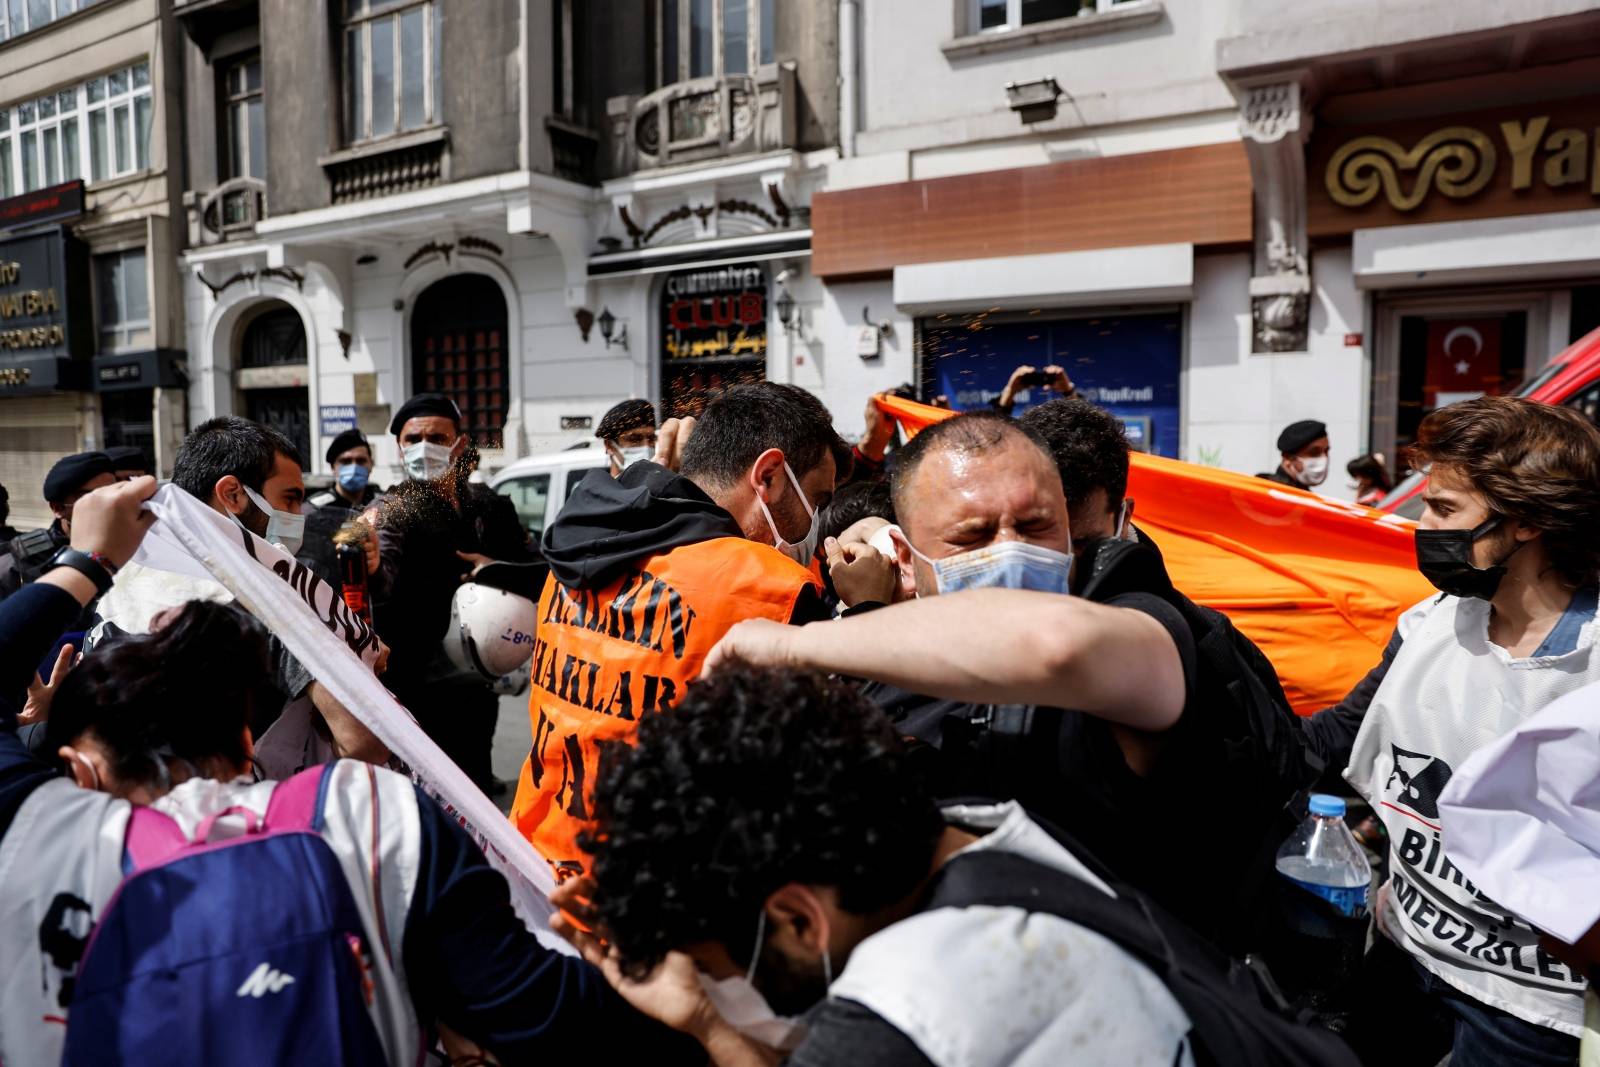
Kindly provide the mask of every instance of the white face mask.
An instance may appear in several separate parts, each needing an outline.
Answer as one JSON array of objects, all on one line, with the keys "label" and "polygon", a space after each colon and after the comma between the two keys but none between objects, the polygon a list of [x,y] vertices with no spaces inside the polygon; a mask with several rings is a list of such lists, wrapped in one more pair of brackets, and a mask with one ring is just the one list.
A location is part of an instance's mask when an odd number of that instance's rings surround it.
[{"label": "white face mask", "polygon": [[909,549],[933,569],[939,594],[947,594],[966,589],[997,588],[1068,594],[1073,555],[1021,541],[1004,541],[937,560],[925,556],[906,540]]},{"label": "white face mask", "polygon": [[1130,499],[1124,499],[1120,511],[1116,531],[1113,536],[1113,540],[1124,540],[1134,542],[1138,541],[1137,531],[1132,527],[1130,520],[1134,502]]},{"label": "white face mask", "polygon": [[746,1036],[764,1045],[782,1052],[788,1052],[799,1046],[805,1034],[805,1023],[800,1019],[776,1015],[762,995],[745,976],[735,976],[719,980],[697,971],[700,983],[712,1005],[728,1024]]},{"label": "white face mask", "polygon": [[1300,463],[1300,481],[1307,486],[1316,486],[1322,484],[1328,474],[1328,456],[1301,458]]},{"label": "white face mask", "polygon": [[277,545],[292,556],[297,553],[303,541],[305,515],[276,510],[262,497],[241,483],[241,487],[253,504],[269,517],[264,539],[270,543]]},{"label": "white face mask", "polygon": [[[718,980],[697,971],[697,977],[713,1006],[727,1023],[743,1034],[764,1045],[782,1052],[788,1052],[798,1047],[805,1035],[806,1027],[803,1017],[787,1017],[777,1015],[753,983],[764,942],[767,917],[763,907],[759,917],[754,952],[745,976],[735,976]],[[833,981],[830,954],[824,949],[822,960],[826,985],[830,987]]]},{"label": "white face mask", "polygon": [[810,519],[810,525],[804,540],[798,543],[787,542],[778,529],[766,502],[758,495],[757,502],[774,536],[774,547],[803,566],[808,566],[815,554],[820,534],[819,516],[806,497],[793,471],[785,460],[784,468],[788,478]]},{"label": "white face mask", "polygon": [[612,460],[619,472],[628,469],[632,464],[641,460],[650,460],[654,454],[654,448],[650,446],[633,446],[621,448],[614,445],[607,445],[608,451]]},{"label": "white face mask", "polygon": [[446,446],[428,442],[418,442],[404,447],[402,454],[404,468],[407,476],[410,480],[425,481],[441,478],[450,468],[454,446]]}]

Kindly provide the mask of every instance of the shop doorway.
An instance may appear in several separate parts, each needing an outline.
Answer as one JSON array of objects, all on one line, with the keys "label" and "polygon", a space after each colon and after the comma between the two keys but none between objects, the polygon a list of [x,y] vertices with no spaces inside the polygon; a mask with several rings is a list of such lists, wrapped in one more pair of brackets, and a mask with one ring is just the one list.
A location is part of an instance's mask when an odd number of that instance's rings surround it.
[{"label": "shop doorway", "polygon": [[1547,294],[1468,294],[1386,300],[1380,302],[1373,379],[1372,436],[1374,450],[1385,453],[1399,476],[1406,472],[1404,458],[1424,417],[1436,409],[1479,395],[1512,395],[1542,367],[1547,357],[1548,295]]},{"label": "shop doorway", "polygon": [[[918,320],[919,387],[923,399],[942,397],[957,411],[986,410],[1001,393],[1013,371],[1020,365],[1063,367],[1082,397],[1107,409],[1121,420],[1134,449],[1176,459],[1181,445],[1180,384],[1183,354],[1181,310],[1155,308],[1126,311],[944,314]],[[1055,393],[1036,387],[1017,393],[1013,414],[1054,398]]]},{"label": "shop doorway", "polygon": [[241,406],[246,417],[282,432],[299,449],[303,465],[311,469],[309,397],[305,383],[309,380],[306,337],[302,321],[295,309],[280,301],[272,301],[248,321],[241,337],[237,382],[242,398]]},{"label": "shop doorway", "polygon": [[412,393],[437,392],[453,398],[464,415],[465,429],[480,448],[503,448],[503,431],[508,414],[510,378],[507,305],[501,288],[492,278],[479,274],[459,274],[436,281],[416,298],[411,319],[411,351]]}]

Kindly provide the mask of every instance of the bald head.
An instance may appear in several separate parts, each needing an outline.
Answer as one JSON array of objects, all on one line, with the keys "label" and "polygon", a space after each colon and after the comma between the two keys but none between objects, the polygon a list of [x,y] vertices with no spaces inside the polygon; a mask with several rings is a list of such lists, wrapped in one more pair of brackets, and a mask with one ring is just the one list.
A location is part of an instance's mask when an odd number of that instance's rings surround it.
[{"label": "bald head", "polygon": [[[910,546],[930,559],[940,559],[1012,539],[1064,552],[1070,550],[1067,511],[1057,467],[1044,445],[1033,435],[997,412],[962,415],[927,428],[898,453],[891,488],[896,516]],[[903,588],[925,597],[937,591],[930,566],[902,545],[900,559]]]}]

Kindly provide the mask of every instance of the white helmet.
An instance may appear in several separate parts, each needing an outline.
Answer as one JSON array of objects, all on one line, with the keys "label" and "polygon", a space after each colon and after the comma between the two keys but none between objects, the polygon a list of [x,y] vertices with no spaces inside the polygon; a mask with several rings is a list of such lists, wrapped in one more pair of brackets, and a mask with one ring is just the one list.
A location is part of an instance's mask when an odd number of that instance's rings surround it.
[{"label": "white helmet", "polygon": [[524,597],[485,585],[467,582],[457,590],[452,601],[451,622],[444,641],[445,652],[454,666],[465,673],[476,673],[491,682],[527,666],[532,654],[537,612],[534,602]]}]

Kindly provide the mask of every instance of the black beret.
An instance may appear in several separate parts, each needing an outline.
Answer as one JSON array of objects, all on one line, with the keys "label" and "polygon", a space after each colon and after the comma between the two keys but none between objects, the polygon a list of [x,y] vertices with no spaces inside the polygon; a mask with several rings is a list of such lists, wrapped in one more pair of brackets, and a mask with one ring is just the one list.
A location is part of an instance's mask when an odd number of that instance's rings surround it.
[{"label": "black beret", "polygon": [[117,446],[105,450],[105,454],[111,462],[113,470],[138,470],[148,472],[152,470],[152,466],[146,454],[141,448],[134,446]]},{"label": "black beret", "polygon": [[398,435],[406,422],[413,418],[424,416],[437,416],[450,419],[456,423],[458,431],[463,421],[461,413],[455,402],[448,397],[438,393],[425,393],[415,395],[406,401],[395,414],[389,428],[390,435]]},{"label": "black beret", "polygon": [[370,441],[357,429],[348,429],[338,434],[332,441],[328,448],[325,459],[332,464],[338,455],[350,449],[358,447],[364,447],[371,451]]},{"label": "black beret", "polygon": [[46,502],[54,504],[61,503],[69,496],[79,491],[86,482],[102,474],[114,474],[115,468],[105,452],[93,451],[66,456],[55,464],[48,473],[43,485],[43,495]]},{"label": "black beret", "polygon": [[614,439],[631,430],[643,427],[653,428],[657,427],[655,407],[646,399],[629,399],[614,405],[602,418],[595,432],[595,437],[603,439]]},{"label": "black beret", "polygon": [[1277,445],[1281,454],[1294,454],[1318,439],[1328,436],[1325,423],[1314,420],[1302,420],[1287,426],[1278,437]]}]

